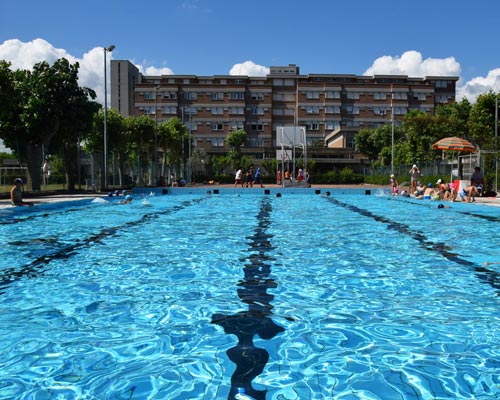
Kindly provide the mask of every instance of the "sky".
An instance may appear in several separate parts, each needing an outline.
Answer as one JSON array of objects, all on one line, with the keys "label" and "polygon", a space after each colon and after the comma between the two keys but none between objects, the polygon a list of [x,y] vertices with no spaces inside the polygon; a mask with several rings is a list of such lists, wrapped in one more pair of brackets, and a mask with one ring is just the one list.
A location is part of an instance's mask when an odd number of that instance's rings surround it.
[{"label": "sky", "polygon": [[112,44],[117,47],[106,58],[129,60],[145,75],[176,74],[189,74],[201,76],[226,75],[266,76],[270,66],[298,65],[302,74],[352,74],[356,75],[395,74],[413,77],[436,76],[454,76],[460,78],[457,84],[457,101],[465,97],[473,103],[479,94],[500,90],[500,1],[480,0],[461,2],[454,0],[430,0],[408,1],[404,0],[352,1],[328,0],[165,0],[156,2],[92,0],[20,0],[14,1],[0,0],[0,58],[12,63],[12,69],[31,69],[37,62],[46,61],[50,64],[62,57],[80,64],[79,84],[96,90],[98,102],[104,103],[104,48]]}]

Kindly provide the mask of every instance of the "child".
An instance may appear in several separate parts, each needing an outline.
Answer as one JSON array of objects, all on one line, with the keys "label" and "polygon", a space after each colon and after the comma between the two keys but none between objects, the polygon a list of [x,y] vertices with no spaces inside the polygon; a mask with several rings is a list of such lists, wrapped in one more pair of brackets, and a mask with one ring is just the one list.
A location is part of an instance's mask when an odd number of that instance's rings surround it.
[{"label": "child", "polygon": [[397,180],[396,179],[394,174],[391,174],[390,179],[391,191],[393,196],[397,196],[399,191],[399,185]]}]

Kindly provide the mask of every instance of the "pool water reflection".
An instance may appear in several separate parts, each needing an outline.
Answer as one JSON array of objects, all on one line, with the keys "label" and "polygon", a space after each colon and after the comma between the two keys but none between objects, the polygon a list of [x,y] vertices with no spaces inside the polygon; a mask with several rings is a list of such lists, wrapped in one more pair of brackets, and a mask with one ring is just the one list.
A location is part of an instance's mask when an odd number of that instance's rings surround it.
[{"label": "pool water reflection", "polygon": [[0,233],[6,240],[1,253],[0,314],[2,346],[0,357],[0,398],[131,399],[438,399],[484,399],[500,397],[499,309],[499,209],[472,204],[454,204],[448,209],[437,209],[435,203],[372,195],[283,194],[228,193],[153,196],[145,208],[139,200],[127,205],[81,203],[33,210],[1,219]]}]

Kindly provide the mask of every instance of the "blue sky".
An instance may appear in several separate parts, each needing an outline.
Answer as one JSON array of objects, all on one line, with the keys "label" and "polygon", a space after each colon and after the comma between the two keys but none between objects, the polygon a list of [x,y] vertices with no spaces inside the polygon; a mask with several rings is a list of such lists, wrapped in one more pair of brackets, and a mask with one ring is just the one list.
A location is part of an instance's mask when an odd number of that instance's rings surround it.
[{"label": "blue sky", "polygon": [[474,101],[478,94],[491,90],[500,92],[500,2],[485,0],[462,2],[448,0],[388,1],[282,0],[256,0],[249,2],[234,0],[173,0],[152,2],[118,1],[19,0],[0,2],[0,58],[12,62],[14,68],[31,68],[34,63],[44,60],[50,62],[62,56],[80,63],[80,83],[96,90],[99,100],[103,100],[103,47],[113,44],[117,47],[110,56],[114,59],[130,59],[145,74],[169,74],[222,75],[228,74],[265,75],[271,65],[299,65],[302,74],[319,73],[369,75],[378,74],[402,74],[412,76],[451,75],[460,77],[457,95]]}]

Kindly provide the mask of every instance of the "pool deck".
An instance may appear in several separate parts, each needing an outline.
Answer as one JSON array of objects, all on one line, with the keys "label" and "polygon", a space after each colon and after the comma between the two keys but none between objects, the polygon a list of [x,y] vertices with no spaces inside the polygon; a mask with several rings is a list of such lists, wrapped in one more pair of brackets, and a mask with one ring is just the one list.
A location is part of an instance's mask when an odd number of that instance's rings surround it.
[{"label": "pool deck", "polygon": [[[60,202],[75,201],[85,199],[100,197],[107,197],[107,194],[101,193],[58,194],[50,194],[45,193],[35,194],[30,193],[25,196],[25,201],[38,204]],[[370,189],[374,190],[382,188],[388,189],[388,186],[366,185],[313,185],[312,189],[319,189],[323,190],[334,189],[354,189],[363,190]],[[476,197],[475,203],[500,207],[500,196],[495,197]],[[198,185],[185,188],[187,190],[195,188],[200,189],[212,190],[217,189],[233,189],[234,185]],[[7,197],[2,197],[0,200],[0,209],[9,208],[13,207],[10,203],[10,199]],[[265,188],[272,189],[279,189],[282,187],[278,185],[265,185]],[[259,188],[253,187],[255,188],[243,189],[251,191]],[[184,190],[184,188],[174,188],[177,190]],[[144,188],[144,190],[148,190],[148,188]]]}]

